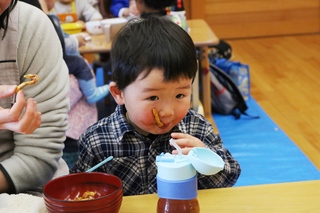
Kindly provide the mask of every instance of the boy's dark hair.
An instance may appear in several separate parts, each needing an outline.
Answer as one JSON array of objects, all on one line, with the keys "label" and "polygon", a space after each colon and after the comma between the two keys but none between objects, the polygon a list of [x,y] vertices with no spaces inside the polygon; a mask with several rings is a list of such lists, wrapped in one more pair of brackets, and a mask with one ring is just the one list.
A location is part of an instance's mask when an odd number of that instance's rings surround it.
[{"label": "boy's dark hair", "polygon": [[176,24],[165,17],[158,17],[152,16],[146,19],[131,19],[124,28],[122,28],[114,39],[111,50],[112,80],[115,81],[119,89],[122,90],[136,80],[136,79],[140,74],[145,72],[145,77],[149,74],[152,69],[157,68],[163,70],[164,82],[175,81],[182,77],[192,79],[195,77],[197,70],[197,65],[196,50],[193,41],[186,31]]},{"label": "boy's dark hair", "polygon": [[175,0],[144,0],[144,4],[149,8],[155,9],[157,10],[164,9],[164,8],[172,6],[175,2]]}]

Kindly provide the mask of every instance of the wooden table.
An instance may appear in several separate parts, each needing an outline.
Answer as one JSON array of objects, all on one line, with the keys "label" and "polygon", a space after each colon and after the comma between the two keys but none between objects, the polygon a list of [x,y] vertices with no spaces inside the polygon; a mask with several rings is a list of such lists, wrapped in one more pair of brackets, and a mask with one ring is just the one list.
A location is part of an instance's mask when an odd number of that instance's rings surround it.
[{"label": "wooden table", "polygon": [[[216,189],[200,190],[199,189],[198,198],[201,213],[228,212],[232,213],[265,212],[289,213],[316,212],[320,212],[320,180],[315,181],[293,182],[289,183],[271,184],[251,186],[236,187]],[[158,198],[156,194],[149,195],[129,196],[123,197],[122,207],[121,205],[120,213],[136,213],[147,212],[149,213],[156,212]]]},{"label": "wooden table", "polygon": [[[205,118],[209,120],[213,125],[215,133],[219,134],[217,127],[212,117],[211,104],[210,78],[209,72],[208,47],[212,45],[217,44],[219,41],[218,37],[217,37],[205,21],[201,19],[195,19],[191,20],[187,20],[188,25],[190,29],[190,35],[196,47],[200,49],[200,61],[201,69],[200,67],[201,75],[200,73],[202,84],[202,95],[199,95],[203,105],[203,109]],[[111,42],[107,43],[104,35],[91,35],[92,40],[85,45],[79,48],[79,52],[87,58],[89,54],[95,54],[99,53],[108,52],[111,50]]]}]

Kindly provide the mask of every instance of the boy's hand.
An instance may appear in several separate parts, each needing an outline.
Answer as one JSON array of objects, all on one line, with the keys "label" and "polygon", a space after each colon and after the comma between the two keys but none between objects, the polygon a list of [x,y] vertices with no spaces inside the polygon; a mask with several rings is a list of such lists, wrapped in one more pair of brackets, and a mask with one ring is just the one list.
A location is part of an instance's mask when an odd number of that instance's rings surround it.
[{"label": "boy's hand", "polygon": [[[186,155],[187,154],[188,154],[190,150],[194,147],[205,147],[204,143],[200,140],[199,139],[188,134],[182,133],[171,133],[171,137],[174,139],[177,144],[182,150],[182,154]],[[178,151],[173,149],[172,154],[178,154]]]}]

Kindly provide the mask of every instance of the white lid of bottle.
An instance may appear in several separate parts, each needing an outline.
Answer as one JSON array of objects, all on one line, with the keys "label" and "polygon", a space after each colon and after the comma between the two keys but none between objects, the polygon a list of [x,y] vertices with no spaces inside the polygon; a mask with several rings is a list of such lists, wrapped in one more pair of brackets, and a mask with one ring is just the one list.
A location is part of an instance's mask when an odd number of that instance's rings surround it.
[{"label": "white lid of bottle", "polygon": [[174,181],[185,180],[189,179],[195,176],[197,171],[202,174],[207,175],[213,175],[224,169],[224,164],[225,164],[221,157],[217,154],[211,150],[207,148],[193,147],[187,155],[177,154],[179,155],[173,155],[169,153],[163,153],[156,157],[156,164],[158,168],[158,176],[165,180],[170,180]]},{"label": "white lid of bottle", "polygon": [[211,150],[207,148],[197,147],[195,147],[190,150],[188,154],[188,158],[191,163],[196,170],[200,173],[206,175],[213,175],[217,173],[222,170],[223,170],[225,164],[221,157],[217,154]]},{"label": "white lid of bottle", "polygon": [[187,155],[173,155],[169,153],[163,153],[156,157],[156,164],[158,168],[158,173],[157,175],[161,178],[165,180],[175,181],[184,180],[190,179],[196,175],[196,171],[195,169],[190,162]]}]

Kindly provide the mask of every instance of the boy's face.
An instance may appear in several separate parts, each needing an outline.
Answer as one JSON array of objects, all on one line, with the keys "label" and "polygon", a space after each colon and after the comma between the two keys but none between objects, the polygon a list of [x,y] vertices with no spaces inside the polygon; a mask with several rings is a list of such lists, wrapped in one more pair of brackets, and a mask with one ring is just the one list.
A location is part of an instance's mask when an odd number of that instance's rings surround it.
[{"label": "boy's face", "polygon": [[[158,69],[153,69],[147,77],[143,78],[143,73],[138,76],[137,80],[125,88],[125,89],[122,93],[123,104],[125,104],[127,111],[127,117],[129,117],[129,122],[133,124],[140,133],[147,135],[148,133],[157,134],[163,134],[169,131],[183,119],[187,113],[190,107],[191,93],[192,79],[181,78],[176,82],[163,82],[163,71]],[[163,127],[158,127],[152,109],[156,109],[159,115],[160,119],[164,125]]]}]

